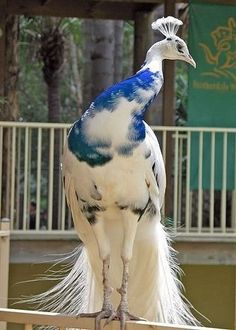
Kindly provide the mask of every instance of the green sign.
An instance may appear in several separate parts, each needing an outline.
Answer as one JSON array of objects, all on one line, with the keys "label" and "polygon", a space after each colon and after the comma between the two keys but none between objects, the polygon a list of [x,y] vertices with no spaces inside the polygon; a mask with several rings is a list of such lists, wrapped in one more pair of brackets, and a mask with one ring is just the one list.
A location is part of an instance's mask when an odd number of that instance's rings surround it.
[{"label": "green sign", "polygon": [[[189,69],[188,110],[188,126],[211,127],[236,127],[236,5],[223,5],[206,3],[202,3],[198,1],[191,1],[190,6],[190,19],[189,42],[190,52],[197,64],[197,70]],[[223,154],[227,155],[226,164],[227,168],[226,189],[235,189],[235,137],[232,133],[227,137],[227,141],[223,139],[223,134],[217,133],[215,140],[215,174],[214,183],[215,189],[222,189],[223,181]],[[211,165],[211,139],[209,133],[205,133],[203,137],[202,159],[203,173],[203,178],[200,184],[205,189],[210,189]],[[191,146],[191,186],[193,190],[199,187],[198,169],[199,165],[198,159],[200,150],[199,137],[199,133],[194,133],[192,137]],[[224,144],[226,147],[224,151]]]}]

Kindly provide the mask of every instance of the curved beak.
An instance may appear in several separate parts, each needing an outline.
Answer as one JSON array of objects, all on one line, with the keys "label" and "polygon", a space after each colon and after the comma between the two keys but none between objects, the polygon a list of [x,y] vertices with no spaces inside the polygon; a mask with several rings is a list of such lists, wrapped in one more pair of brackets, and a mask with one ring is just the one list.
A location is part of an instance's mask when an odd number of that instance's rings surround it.
[{"label": "curved beak", "polygon": [[190,64],[195,68],[196,68],[196,63],[193,59],[191,55],[189,53],[188,57],[185,58],[185,61]]}]

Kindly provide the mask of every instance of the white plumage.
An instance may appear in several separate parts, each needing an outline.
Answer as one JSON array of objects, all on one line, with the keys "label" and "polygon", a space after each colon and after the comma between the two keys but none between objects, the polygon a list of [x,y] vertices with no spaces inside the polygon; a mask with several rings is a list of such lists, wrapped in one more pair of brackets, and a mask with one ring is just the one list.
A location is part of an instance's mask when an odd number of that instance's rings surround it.
[{"label": "white plumage", "polygon": [[78,258],[71,271],[60,284],[47,293],[41,295],[38,299],[44,300],[46,309],[53,306],[54,311],[59,311],[71,314],[97,312],[97,328],[101,318],[105,317],[109,319],[120,318],[122,330],[126,320],[134,317],[129,313],[153,321],[179,323],[195,323],[195,320],[181,296],[176,264],[173,259],[168,237],[161,223],[161,208],[163,203],[166,183],[164,164],[158,142],[150,127],[143,120],[143,114],[158,93],[163,83],[162,68],[162,59],[180,59],[195,65],[183,40],[174,35],[182,22],[172,17],[167,17],[153,22],[153,28],[158,28],[167,38],[153,45],[148,52],[144,65],[135,75],[110,88],[97,97],[79,121],[75,123],[69,134],[62,161],[62,169],[67,200],[71,210],[76,230],[83,243],[82,248],[74,251]]}]

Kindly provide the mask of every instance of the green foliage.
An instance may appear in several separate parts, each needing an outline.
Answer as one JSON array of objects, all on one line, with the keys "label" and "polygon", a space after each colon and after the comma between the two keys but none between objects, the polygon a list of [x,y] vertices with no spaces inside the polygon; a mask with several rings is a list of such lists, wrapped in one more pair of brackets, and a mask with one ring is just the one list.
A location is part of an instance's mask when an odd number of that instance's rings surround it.
[{"label": "green foliage", "polygon": [[[32,18],[20,17],[20,31],[19,54],[20,61],[19,90],[20,116],[22,121],[27,121],[48,122],[47,93],[47,89],[43,79],[42,68],[43,65],[42,60],[39,54],[41,33],[47,27],[47,22],[45,22],[45,18],[38,17]],[[69,122],[74,121],[77,117],[77,106],[76,97],[72,90],[71,77],[71,68],[69,56],[69,47],[68,43],[69,37],[71,34],[78,49],[81,49],[83,40],[81,30],[81,20],[73,18],[65,18],[60,20],[59,25],[65,36],[66,44],[66,56],[63,73],[63,78],[61,82],[61,120],[64,122]],[[78,56],[80,55],[78,51]]]},{"label": "green foliage", "polygon": [[64,71],[64,75],[63,79],[61,83],[61,107],[62,109],[61,114],[61,118],[62,122],[71,122],[75,121],[78,117],[78,105],[74,86],[75,82],[73,80],[73,71],[70,50],[70,41],[74,43],[77,51],[77,60],[79,73],[81,74],[83,67],[83,61],[82,52],[83,44],[84,40],[82,30],[82,20],[75,18],[64,18],[61,24],[62,29],[64,33],[66,44],[66,49]]},{"label": "green foliage", "polygon": [[81,19],[73,18],[64,18],[61,24],[61,27],[62,29],[66,34],[67,35],[71,34],[73,37],[74,43],[75,41],[76,45],[81,47],[83,43],[82,25],[82,21]]},{"label": "green foliage", "polygon": [[40,122],[47,121],[47,108],[46,89],[43,81],[42,70],[42,64],[39,57],[40,35],[40,31],[42,22],[42,18],[30,18],[20,17],[20,30],[19,53],[20,67],[19,84],[18,88],[19,90],[20,116],[22,121],[38,121]]}]

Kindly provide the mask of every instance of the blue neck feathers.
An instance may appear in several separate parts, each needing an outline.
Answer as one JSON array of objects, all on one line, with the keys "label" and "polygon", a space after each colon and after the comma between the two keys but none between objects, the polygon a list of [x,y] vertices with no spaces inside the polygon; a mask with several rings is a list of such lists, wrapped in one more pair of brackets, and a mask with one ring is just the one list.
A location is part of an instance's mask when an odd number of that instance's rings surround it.
[{"label": "blue neck feathers", "polygon": [[130,102],[134,100],[140,104],[144,104],[144,110],[146,110],[145,106],[147,102],[146,98],[142,97],[142,93],[139,91],[144,91],[153,90],[154,94],[156,91],[156,86],[155,82],[157,78],[162,79],[162,77],[159,72],[155,73],[151,72],[148,68],[147,70],[140,71],[133,76],[112,86],[100,94],[94,101],[91,105],[92,112],[96,112],[101,111],[105,109],[111,111],[115,110],[120,97],[124,97]]},{"label": "blue neck feathers", "polygon": [[[159,72],[153,72],[148,69],[144,69],[127,79],[119,83],[112,86],[103,92],[97,97],[84,114],[79,121],[76,122],[70,131],[68,139],[68,145],[71,152],[81,161],[85,161],[91,166],[99,166],[103,165],[112,159],[113,155],[111,150],[112,142],[108,135],[106,142],[104,139],[104,133],[102,139],[97,138],[95,143],[94,139],[87,134],[85,126],[91,121],[100,113],[104,111],[110,112],[112,117],[113,112],[119,112],[121,99],[127,101],[130,105],[133,101],[134,107],[131,112],[131,119],[128,128],[127,138],[124,144],[124,140],[117,150],[117,152],[121,155],[127,156],[132,154],[134,148],[145,139],[145,127],[143,121],[143,117],[144,113],[159,91],[162,85],[163,77]],[[100,130],[98,126],[96,130]],[[120,130],[118,126],[116,130]]]}]

